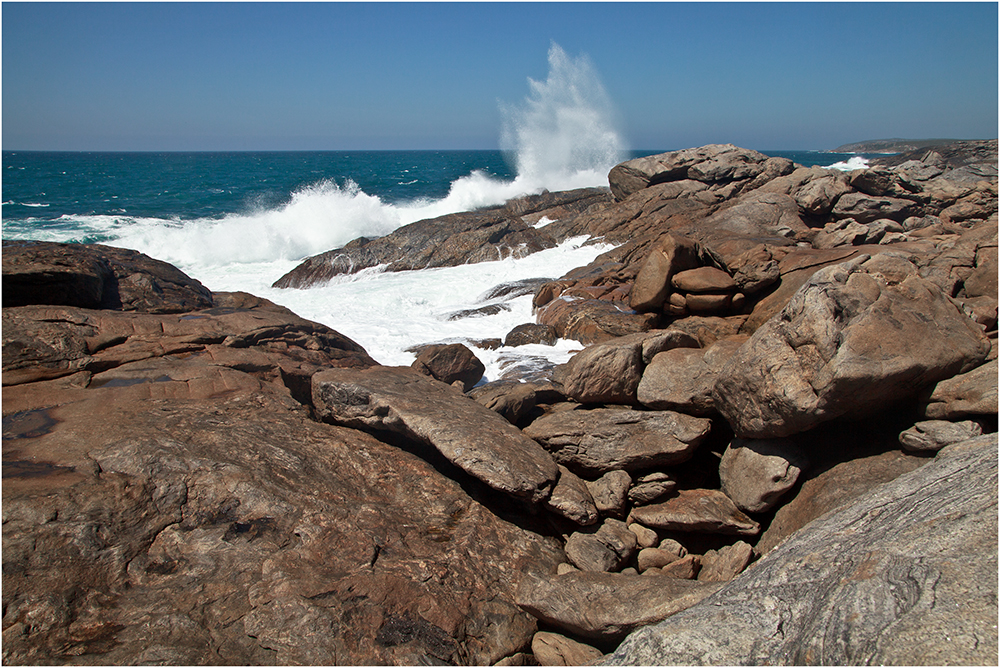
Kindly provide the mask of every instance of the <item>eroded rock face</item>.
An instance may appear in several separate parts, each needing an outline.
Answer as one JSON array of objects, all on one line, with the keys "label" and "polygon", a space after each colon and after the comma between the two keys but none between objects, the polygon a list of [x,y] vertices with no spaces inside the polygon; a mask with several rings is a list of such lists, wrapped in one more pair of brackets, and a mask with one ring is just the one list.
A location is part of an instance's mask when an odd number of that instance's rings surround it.
[{"label": "eroded rock face", "polygon": [[933,462],[875,490],[843,509],[811,523],[702,605],[697,605],[629,636],[606,662],[611,665],[680,665],[704,662],[728,665],[739,663],[851,665],[888,664],[986,665],[996,662],[997,439],[993,434],[946,448]]},{"label": "eroded rock face", "polygon": [[373,367],[366,370],[333,369],[316,374],[312,379],[313,403],[322,419],[342,425],[379,432],[394,432],[434,447],[452,463],[497,490],[534,503],[547,499],[558,476],[557,465],[546,451],[500,416],[449,386],[405,367]]},{"label": "eroded rock face", "polygon": [[629,409],[599,408],[590,410],[567,411],[543,416],[526,427],[523,432],[543,445],[559,463],[582,474],[600,476],[615,470],[627,471],[679,464],[689,459],[712,427],[709,420],[668,411],[638,411]]},{"label": "eroded rock face", "polygon": [[124,363],[102,372],[86,372],[4,388],[3,582],[5,663],[196,664],[410,664],[432,661],[489,664],[526,647],[537,626],[514,606],[511,593],[526,566],[554,569],[562,554],[557,544],[500,519],[420,458],[353,430],[315,422],[279,381],[249,373],[245,358],[232,364],[209,351],[199,354],[174,354]]},{"label": "eroded rock face", "polygon": [[93,309],[108,309],[154,313],[176,313],[213,307],[211,293],[198,282],[169,264],[131,250],[95,245],[69,244],[35,241],[5,241],[3,245],[3,306],[62,305]]},{"label": "eroded rock face", "polygon": [[680,490],[676,496],[661,503],[635,507],[629,515],[629,522],[636,522],[644,526],[682,532],[704,532],[746,536],[756,535],[760,530],[759,524],[747,516],[721,491],[705,489]]},{"label": "eroded rock face", "polygon": [[517,604],[540,620],[573,634],[599,640],[619,640],[634,629],[668,617],[695,604],[721,587],[719,583],[702,583],[675,578],[645,577],[615,573],[577,572],[558,576],[530,574],[522,581],[517,593]]},{"label": "eroded rock face", "polygon": [[912,273],[901,280],[865,269],[869,256],[862,257],[817,271],[778,316],[768,321],[742,346],[721,371],[714,388],[715,405],[742,438],[767,438],[789,436],[839,416],[862,416],[916,394],[923,388],[983,363],[989,350],[989,343],[979,327],[933,284]]}]

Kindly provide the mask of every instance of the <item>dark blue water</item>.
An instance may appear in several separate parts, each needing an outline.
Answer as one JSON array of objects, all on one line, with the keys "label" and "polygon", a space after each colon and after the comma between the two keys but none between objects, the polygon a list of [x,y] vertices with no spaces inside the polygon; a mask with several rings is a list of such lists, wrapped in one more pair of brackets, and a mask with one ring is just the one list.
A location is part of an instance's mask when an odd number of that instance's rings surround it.
[{"label": "dark blue water", "polygon": [[[179,221],[220,217],[280,208],[288,203],[294,193],[319,182],[332,181],[342,186],[351,180],[364,192],[390,204],[445,198],[455,181],[477,170],[497,180],[512,180],[515,175],[501,151],[413,151],[153,153],[2,152],[3,237],[32,236],[32,230],[72,224],[66,217],[80,218],[95,216],[121,216]],[[850,158],[850,154],[774,151],[767,154],[787,157],[804,166],[827,165]],[[654,154],[662,151],[635,151],[634,156]]]}]

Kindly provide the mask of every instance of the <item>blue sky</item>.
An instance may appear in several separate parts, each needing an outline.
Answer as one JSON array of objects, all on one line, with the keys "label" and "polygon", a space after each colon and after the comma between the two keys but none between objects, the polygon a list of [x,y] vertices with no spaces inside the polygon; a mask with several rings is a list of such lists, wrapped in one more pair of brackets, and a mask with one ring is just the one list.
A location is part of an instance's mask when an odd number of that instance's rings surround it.
[{"label": "blue sky", "polygon": [[528,94],[528,79],[545,80],[549,47],[554,41],[572,57],[587,56],[617,110],[622,132],[631,148],[670,149],[725,142],[758,149],[822,149],[872,138],[996,138],[998,122],[998,3],[301,3],[2,3],[2,138],[4,150],[215,150],[497,148],[501,122],[500,104],[519,104]]}]

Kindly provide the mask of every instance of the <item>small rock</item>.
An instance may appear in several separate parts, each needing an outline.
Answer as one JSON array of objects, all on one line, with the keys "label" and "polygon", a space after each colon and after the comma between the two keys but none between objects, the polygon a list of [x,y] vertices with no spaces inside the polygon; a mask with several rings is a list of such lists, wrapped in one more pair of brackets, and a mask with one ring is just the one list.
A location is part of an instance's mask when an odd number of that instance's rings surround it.
[{"label": "small rock", "polygon": [[659,538],[656,532],[648,528],[636,523],[628,524],[628,529],[635,534],[637,539],[637,545],[640,549],[656,547],[659,542]]},{"label": "small rock", "polygon": [[919,421],[913,426],[900,434],[899,441],[905,451],[919,453],[936,452],[948,445],[970,439],[983,433],[982,426],[978,423],[973,421],[953,422],[942,420]]},{"label": "small rock", "polygon": [[699,555],[689,554],[661,567],[660,574],[664,576],[674,578],[686,580],[692,580],[696,578],[701,568],[701,559]]},{"label": "small rock", "polygon": [[574,532],[566,542],[565,551],[571,562],[583,571],[600,572],[609,572],[617,570],[634,555],[636,546],[636,537],[622,521],[607,518],[597,531],[592,533]]},{"label": "small rock", "polygon": [[732,545],[726,546],[717,551],[711,550],[702,557],[702,567],[697,576],[698,581],[725,582],[731,580],[745,569],[752,559],[753,555],[753,547],[743,541],[738,541]]},{"label": "small rock", "polygon": [[596,648],[573,640],[560,634],[539,631],[534,635],[531,645],[532,652],[539,666],[577,666],[597,664],[603,657],[603,653]]},{"label": "small rock", "polygon": [[457,381],[461,382],[464,391],[470,391],[482,377],[486,368],[470,349],[459,343],[428,346],[421,351],[411,366],[415,369],[424,374],[446,383],[451,384]]},{"label": "small rock", "polygon": [[681,490],[676,497],[662,503],[634,508],[630,514],[630,520],[654,528],[678,531],[703,532],[742,535],[756,535],[760,530],[759,524],[748,517],[722,492],[717,490],[695,489],[693,490]]},{"label": "small rock", "polygon": [[619,470],[614,470],[608,472],[595,481],[587,481],[586,483],[598,512],[603,516],[621,519],[625,518],[629,489],[631,485],[631,478],[627,472]]},{"label": "small rock", "polygon": [[640,550],[637,556],[637,567],[640,573],[652,568],[661,568],[680,559],[680,556],[668,550],[665,550],[654,547],[648,547]]},{"label": "small rock", "polygon": [[801,472],[808,464],[799,447],[789,439],[747,440],[737,438],[730,443],[722,457],[719,470],[722,490],[741,510],[754,513],[767,511],[775,505],[781,496],[794,486]]},{"label": "small rock", "polygon": [[587,526],[596,523],[598,519],[598,510],[585,482],[563,466],[559,466],[560,475],[550,497],[545,503],[546,508],[582,526]]}]

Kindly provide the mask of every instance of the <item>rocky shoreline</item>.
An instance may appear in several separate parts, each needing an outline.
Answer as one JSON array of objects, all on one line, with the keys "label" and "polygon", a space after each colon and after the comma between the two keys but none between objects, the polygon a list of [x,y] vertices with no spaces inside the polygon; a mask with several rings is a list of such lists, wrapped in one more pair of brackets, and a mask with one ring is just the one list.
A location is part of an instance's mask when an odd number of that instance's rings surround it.
[{"label": "rocky shoreline", "polygon": [[471,665],[692,664],[997,664],[997,144],[993,141],[930,149],[913,159],[849,173],[806,167],[729,145],[713,145],[631,160],[611,170],[608,188],[533,195],[493,208],[414,223],[377,240],[361,239],[303,262],[275,285],[298,289],[377,264],[398,271],[529,253],[585,233],[617,247],[564,277],[510,288],[534,290],[536,321],[497,336],[513,343],[573,338],[586,348],[549,372],[479,384],[483,365],[461,344],[427,346],[411,368],[380,366],[356,342],[266,300],[243,293],[213,293],[169,265],[133,252],[98,246],[3,242],[3,659],[13,664],[450,664]]}]

